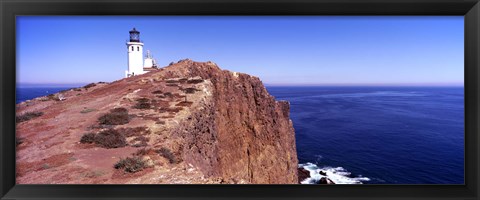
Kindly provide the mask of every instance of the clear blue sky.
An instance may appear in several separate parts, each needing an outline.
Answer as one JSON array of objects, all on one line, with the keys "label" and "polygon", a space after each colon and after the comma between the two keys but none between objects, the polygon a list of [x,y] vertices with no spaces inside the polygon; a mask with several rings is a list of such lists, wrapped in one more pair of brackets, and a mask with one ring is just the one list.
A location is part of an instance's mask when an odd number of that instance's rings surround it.
[{"label": "clear blue sky", "polygon": [[141,32],[140,37],[145,44],[145,50],[150,49],[160,66],[166,66],[171,62],[186,58],[198,61],[213,61],[224,69],[247,73],[261,78],[264,83],[274,85],[463,85],[464,49],[464,16],[445,16],[441,17],[415,16],[380,17],[330,16],[262,17],[258,16],[244,17],[232,17],[212,16],[208,17],[150,16],[141,17],[113,16],[19,16],[17,20],[17,83],[86,83],[104,81],[108,82],[123,78],[127,65],[127,51],[125,43],[128,38],[128,31],[134,27]]}]

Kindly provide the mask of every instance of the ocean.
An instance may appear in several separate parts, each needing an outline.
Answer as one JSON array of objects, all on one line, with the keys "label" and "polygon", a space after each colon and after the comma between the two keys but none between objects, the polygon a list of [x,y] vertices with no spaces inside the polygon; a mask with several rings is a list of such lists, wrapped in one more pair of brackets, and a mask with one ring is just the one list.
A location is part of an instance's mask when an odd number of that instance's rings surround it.
[{"label": "ocean", "polygon": [[51,87],[17,87],[16,90],[16,102],[17,104],[24,101],[33,99],[39,97],[57,93],[63,90],[67,90],[75,87],[63,86],[53,86]]},{"label": "ocean", "polygon": [[297,150],[299,161],[309,171],[321,169],[337,183],[390,184],[464,184],[464,87],[267,87],[268,91],[279,100],[288,100],[291,105],[290,115],[295,129]]},{"label": "ocean", "polygon": [[[290,115],[296,132],[296,144],[300,165],[313,172],[324,171],[336,183],[350,184],[354,183],[373,184],[464,184],[464,87],[275,87],[271,86],[266,89],[278,100],[288,100],[291,105]],[[57,92],[73,87],[18,87],[16,103]],[[322,175],[316,174],[308,183],[319,179]]]}]

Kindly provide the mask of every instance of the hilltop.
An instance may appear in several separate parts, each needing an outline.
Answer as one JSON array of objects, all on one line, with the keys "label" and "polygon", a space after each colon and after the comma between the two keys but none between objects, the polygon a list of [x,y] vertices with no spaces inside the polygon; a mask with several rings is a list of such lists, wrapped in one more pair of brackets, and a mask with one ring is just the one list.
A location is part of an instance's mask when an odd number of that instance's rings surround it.
[{"label": "hilltop", "polygon": [[295,134],[289,115],[289,102],[277,101],[267,91],[259,78],[246,74],[222,70],[214,62],[196,62],[186,59],[143,75],[126,78],[110,83],[95,83],[17,104],[17,184],[41,183],[140,183],[151,184],[174,183],[267,183],[276,184],[289,183],[294,184],[298,183],[297,170],[298,163],[295,144]]}]

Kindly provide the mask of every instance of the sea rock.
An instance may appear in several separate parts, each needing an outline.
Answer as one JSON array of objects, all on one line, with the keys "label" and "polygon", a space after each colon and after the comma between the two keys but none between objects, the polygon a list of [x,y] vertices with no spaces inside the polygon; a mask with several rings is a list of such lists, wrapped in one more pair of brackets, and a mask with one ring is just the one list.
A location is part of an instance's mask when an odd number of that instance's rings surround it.
[{"label": "sea rock", "polygon": [[298,183],[300,183],[305,180],[305,179],[310,178],[310,172],[307,170],[303,168],[298,168]]},{"label": "sea rock", "polygon": [[332,180],[326,177],[322,177],[317,184],[335,184]]}]

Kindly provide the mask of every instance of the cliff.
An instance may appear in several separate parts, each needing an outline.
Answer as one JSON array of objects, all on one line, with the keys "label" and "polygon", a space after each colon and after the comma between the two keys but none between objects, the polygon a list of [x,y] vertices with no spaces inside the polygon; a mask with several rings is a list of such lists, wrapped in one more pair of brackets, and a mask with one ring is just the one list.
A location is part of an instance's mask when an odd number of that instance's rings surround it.
[{"label": "cliff", "polygon": [[261,81],[256,77],[245,74],[222,70],[213,62],[196,62],[189,60],[183,60],[166,67],[138,76],[123,79],[110,83],[97,83],[17,104],[17,184],[38,183],[241,183],[268,184],[298,183],[297,170],[298,163],[296,154],[294,130],[289,115],[289,103],[275,100],[266,90]]}]

